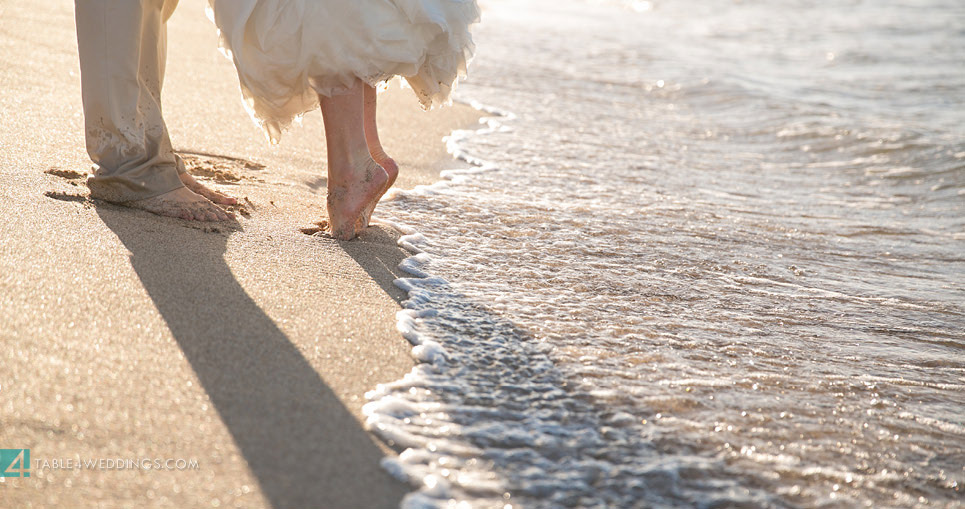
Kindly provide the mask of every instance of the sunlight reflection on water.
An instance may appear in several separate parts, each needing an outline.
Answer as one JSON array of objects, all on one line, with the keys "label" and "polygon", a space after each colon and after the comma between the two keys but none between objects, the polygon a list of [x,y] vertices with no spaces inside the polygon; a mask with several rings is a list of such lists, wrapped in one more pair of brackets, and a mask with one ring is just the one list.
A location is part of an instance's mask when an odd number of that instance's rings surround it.
[{"label": "sunlight reflection on water", "polygon": [[507,500],[525,507],[802,506],[960,506],[965,460],[965,250],[963,196],[965,189],[965,74],[965,8],[953,2],[849,4],[790,1],[766,3],[657,2],[643,15],[602,2],[490,1],[478,36],[481,52],[463,96],[516,113],[505,128],[460,141],[459,147],[497,168],[400,195],[384,213],[424,234],[412,240],[425,254],[412,264],[435,278],[408,281],[407,338],[435,345],[414,377],[373,393],[372,421],[382,434],[412,448],[397,466],[401,475],[435,480],[409,501],[442,505],[450,496],[484,508]]}]

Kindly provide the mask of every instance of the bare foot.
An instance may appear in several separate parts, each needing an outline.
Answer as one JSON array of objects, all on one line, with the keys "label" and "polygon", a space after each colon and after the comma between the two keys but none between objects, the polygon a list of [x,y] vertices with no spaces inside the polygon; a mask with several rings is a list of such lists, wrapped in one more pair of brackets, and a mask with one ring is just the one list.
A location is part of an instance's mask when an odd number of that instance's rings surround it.
[{"label": "bare foot", "polygon": [[216,204],[225,205],[233,205],[238,203],[236,199],[222,193],[209,188],[196,180],[193,176],[186,172],[178,174],[183,184],[191,191],[207,199]]},{"label": "bare foot", "polygon": [[372,156],[376,163],[384,169],[388,177],[385,185],[379,193],[363,210],[361,218],[362,228],[368,227],[375,208],[382,197],[391,187],[397,178],[399,171],[398,164],[379,147],[378,153],[373,153]]},{"label": "bare foot", "polygon": [[362,214],[362,228],[367,227],[376,206],[381,198],[395,182],[399,172],[399,168],[396,162],[390,157],[386,153],[380,142],[377,125],[377,90],[365,84],[363,92],[363,125],[365,140],[370,154],[374,161],[384,169],[388,176],[388,180],[384,187],[372,201],[367,204]]},{"label": "bare foot", "polygon": [[187,220],[204,221],[226,221],[235,217],[232,213],[224,211],[206,198],[185,187],[182,187],[155,197],[122,203],[126,206],[144,210],[163,216],[175,217]]},{"label": "bare foot", "polygon": [[386,186],[387,191],[394,183],[399,173],[399,166],[394,160],[385,153],[381,146],[377,146],[375,150],[370,149],[370,153],[375,162],[381,166],[382,166],[388,175],[388,180]]},{"label": "bare foot", "polygon": [[362,214],[369,204],[375,203],[385,188],[388,181],[388,173],[371,158],[366,157],[345,172],[351,180],[344,182],[337,182],[329,181],[327,204],[329,216],[329,233],[338,240],[349,240],[357,236],[360,230],[365,227],[362,220]]}]

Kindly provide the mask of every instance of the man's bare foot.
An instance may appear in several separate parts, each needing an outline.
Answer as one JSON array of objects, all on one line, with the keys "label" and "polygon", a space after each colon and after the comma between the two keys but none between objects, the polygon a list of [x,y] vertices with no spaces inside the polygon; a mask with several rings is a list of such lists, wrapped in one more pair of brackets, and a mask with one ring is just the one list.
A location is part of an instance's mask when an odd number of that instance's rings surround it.
[{"label": "man's bare foot", "polygon": [[155,197],[122,203],[126,206],[144,210],[163,216],[175,217],[187,220],[202,221],[226,221],[235,217],[232,213],[224,211],[206,198],[185,187],[182,187]]},{"label": "man's bare foot", "polygon": [[216,204],[223,205],[234,205],[238,203],[236,199],[220,192],[209,188],[196,180],[193,176],[186,172],[178,174],[181,182],[191,191],[207,199]]},{"label": "man's bare foot", "polygon": [[377,202],[378,197],[384,192],[388,178],[387,172],[371,158],[366,157],[344,173],[350,176],[347,182],[337,182],[329,181],[327,204],[329,216],[329,233],[338,240],[349,240],[357,236],[361,229],[367,225],[362,222],[362,212],[372,203]]}]

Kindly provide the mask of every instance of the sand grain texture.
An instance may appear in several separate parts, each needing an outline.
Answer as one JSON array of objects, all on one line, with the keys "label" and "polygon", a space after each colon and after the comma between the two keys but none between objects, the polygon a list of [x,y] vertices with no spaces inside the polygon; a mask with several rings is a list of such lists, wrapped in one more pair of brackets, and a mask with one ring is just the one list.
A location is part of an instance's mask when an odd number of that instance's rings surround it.
[{"label": "sand grain texture", "polygon": [[[72,6],[61,2],[0,4],[0,195],[0,448],[30,448],[33,461],[32,477],[0,483],[0,498],[6,507],[395,507],[408,489],[382,472],[377,462],[390,451],[361,427],[363,392],[404,375],[412,366],[409,347],[394,329],[401,293],[391,284],[403,255],[392,232],[373,228],[351,244],[301,234],[297,228],[324,218],[325,156],[320,114],[311,114],[272,148],[243,112],[233,68],[216,50],[216,36],[199,0],[182,2],[169,25],[169,60],[163,102],[172,139],[200,180],[241,199],[238,224],[194,224],[91,200],[83,183],[87,168]],[[402,165],[401,187],[433,182],[441,169],[455,165],[446,156],[441,136],[476,121],[476,112],[463,106],[423,114],[409,91],[389,91],[380,110],[385,146]],[[193,458],[201,467],[195,471],[164,471],[37,468],[43,460]]]}]

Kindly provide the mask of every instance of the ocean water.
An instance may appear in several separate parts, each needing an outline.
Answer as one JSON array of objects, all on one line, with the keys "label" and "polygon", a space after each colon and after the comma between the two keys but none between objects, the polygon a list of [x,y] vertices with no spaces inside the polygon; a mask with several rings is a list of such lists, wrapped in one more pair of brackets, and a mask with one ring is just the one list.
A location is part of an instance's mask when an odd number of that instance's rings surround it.
[{"label": "ocean water", "polygon": [[435,185],[396,194],[379,212],[409,234],[400,241],[415,254],[403,264],[413,277],[396,282],[410,293],[398,325],[421,363],[405,379],[373,389],[366,409],[371,429],[406,452],[384,466],[417,487],[403,507],[962,507],[965,497],[965,4],[957,0],[589,1],[489,0],[476,33],[479,54],[458,97],[486,105],[493,114],[478,132],[455,132],[449,141],[453,152],[476,166]]}]

